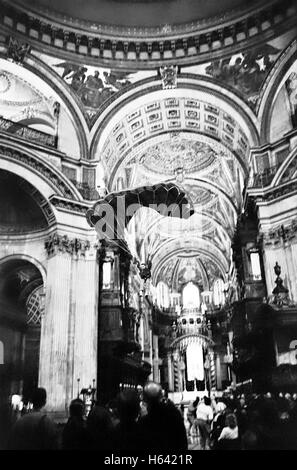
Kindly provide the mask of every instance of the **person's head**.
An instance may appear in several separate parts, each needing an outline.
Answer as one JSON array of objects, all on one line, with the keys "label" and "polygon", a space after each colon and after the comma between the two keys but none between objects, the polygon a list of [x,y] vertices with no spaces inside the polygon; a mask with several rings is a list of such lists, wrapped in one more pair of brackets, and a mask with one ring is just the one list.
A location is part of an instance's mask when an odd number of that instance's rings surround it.
[{"label": "person's head", "polygon": [[226,416],[226,426],[232,429],[234,429],[237,425],[237,420],[235,414],[231,413]]},{"label": "person's head", "polygon": [[241,408],[245,406],[245,398],[240,398],[239,403]]},{"label": "person's head", "polygon": [[33,393],[31,401],[32,401],[33,407],[35,409],[40,409],[45,406],[47,397],[46,390],[43,388],[37,388]]},{"label": "person's head", "polygon": [[208,405],[208,407],[211,403],[211,401],[209,397],[205,396],[204,397],[204,401],[205,405]]},{"label": "person's head", "polygon": [[193,403],[193,406],[196,407],[197,407],[198,404],[200,400],[199,397],[196,397],[196,398]]},{"label": "person's head", "polygon": [[148,407],[151,407],[156,405],[161,402],[162,398],[162,388],[160,384],[151,381],[146,384],[143,391],[143,398],[146,403],[147,403]]},{"label": "person's head", "polygon": [[137,418],[139,414],[140,410],[140,399],[137,391],[133,390],[126,390],[119,393],[117,400],[117,406],[119,417],[121,422],[134,422]]},{"label": "person's head", "polygon": [[94,73],[94,77],[97,78],[99,77],[99,71],[96,70]]},{"label": "person's head", "polygon": [[70,416],[73,417],[77,417],[82,418],[84,414],[85,406],[83,400],[82,400],[78,398],[73,400],[72,400],[69,407]]},{"label": "person's head", "polygon": [[111,417],[108,411],[102,406],[97,405],[92,408],[87,418],[87,426],[88,430],[92,437],[100,436],[104,436],[111,430],[112,426],[112,422]]}]

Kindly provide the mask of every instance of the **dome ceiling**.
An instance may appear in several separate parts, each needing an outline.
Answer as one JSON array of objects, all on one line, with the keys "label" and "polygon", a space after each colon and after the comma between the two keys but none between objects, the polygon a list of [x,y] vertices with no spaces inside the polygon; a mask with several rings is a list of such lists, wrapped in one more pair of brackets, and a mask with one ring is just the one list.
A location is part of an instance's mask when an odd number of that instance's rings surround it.
[{"label": "dome ceiling", "polygon": [[256,5],[268,2],[257,0],[224,0],[220,2],[216,0],[182,0],[86,0],[53,0],[49,3],[48,0],[19,0],[17,3],[25,5],[32,10],[38,11],[51,17],[60,16],[64,16],[70,19],[99,24],[129,27],[146,27],[151,28],[161,25],[165,25],[164,32],[166,32],[166,26],[175,24],[190,23],[195,20],[203,20],[214,17],[224,16],[229,13],[232,14],[233,10],[237,10],[237,15],[240,11],[250,9]]},{"label": "dome ceiling", "polygon": [[162,264],[158,271],[155,282],[164,281],[169,287],[169,288],[175,291],[180,291],[183,285],[189,282],[193,282],[199,285],[202,290],[209,290],[214,282],[217,278],[222,278],[222,274],[214,262],[206,257],[201,255],[189,255],[181,254],[174,256]]},{"label": "dome ceiling", "polygon": [[166,140],[159,144],[149,147],[141,157],[139,161],[147,170],[168,175],[174,175],[178,168],[182,168],[186,174],[193,172],[200,171],[210,166],[215,161],[217,156],[213,149],[208,144],[197,141],[192,141],[188,139],[178,138],[175,139],[173,138]]},{"label": "dome ceiling", "polygon": [[1,116],[12,121],[17,122],[26,120],[30,125],[30,121],[39,119],[39,121],[45,122],[49,128],[54,127],[53,104],[54,100],[53,98],[44,96],[38,89],[26,80],[18,75],[14,74],[7,70],[1,69],[0,74],[0,96]]}]

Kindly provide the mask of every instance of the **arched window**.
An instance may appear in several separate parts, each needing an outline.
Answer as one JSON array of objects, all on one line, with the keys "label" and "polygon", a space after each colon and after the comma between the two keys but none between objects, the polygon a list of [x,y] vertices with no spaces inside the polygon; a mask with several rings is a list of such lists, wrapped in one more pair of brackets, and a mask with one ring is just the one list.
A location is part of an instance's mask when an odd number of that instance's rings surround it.
[{"label": "arched window", "polygon": [[254,251],[250,251],[251,269],[253,280],[261,280],[261,270],[259,252],[256,250],[252,250]]},{"label": "arched window", "polygon": [[215,306],[223,305],[225,300],[224,289],[224,283],[222,279],[218,279],[214,282],[213,289],[213,301]]},{"label": "arched window", "polygon": [[168,308],[170,304],[170,300],[169,289],[167,285],[167,284],[162,281],[160,281],[157,286],[157,302],[160,307]]},{"label": "arched window", "polygon": [[43,290],[43,286],[36,288],[30,295],[27,300],[26,304],[27,310],[27,323],[29,324],[36,325],[40,325],[41,323],[42,316],[44,313],[44,305],[42,305],[41,301]]},{"label": "arched window", "polygon": [[196,285],[189,281],[183,289],[183,294],[182,292],[183,300],[183,307],[186,308],[199,308],[200,304],[200,294],[199,289]]},{"label": "arched window", "polygon": [[2,341],[0,341],[0,365],[3,365],[4,363],[4,345]]}]

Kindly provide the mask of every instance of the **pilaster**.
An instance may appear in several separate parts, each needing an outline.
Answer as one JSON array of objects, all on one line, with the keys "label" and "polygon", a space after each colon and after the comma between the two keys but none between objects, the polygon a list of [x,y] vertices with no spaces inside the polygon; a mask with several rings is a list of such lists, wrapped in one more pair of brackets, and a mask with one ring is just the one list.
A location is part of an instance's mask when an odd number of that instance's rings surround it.
[{"label": "pilaster", "polygon": [[42,320],[41,333],[39,385],[47,389],[47,410],[56,414],[65,416],[70,402],[77,394],[77,378],[79,378],[81,387],[88,387],[96,377],[97,365],[97,351],[98,265],[96,259],[96,246],[92,246],[90,240],[71,239],[66,235],[54,234],[47,239],[45,246],[48,256],[46,296],[45,297],[45,313]]}]

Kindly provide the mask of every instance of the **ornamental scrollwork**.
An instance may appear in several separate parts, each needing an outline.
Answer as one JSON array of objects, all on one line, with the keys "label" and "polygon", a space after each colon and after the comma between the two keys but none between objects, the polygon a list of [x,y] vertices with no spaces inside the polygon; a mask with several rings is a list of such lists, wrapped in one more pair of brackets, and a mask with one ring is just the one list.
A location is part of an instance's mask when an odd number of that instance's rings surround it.
[{"label": "ornamental scrollwork", "polygon": [[289,243],[297,237],[297,218],[290,223],[292,224],[285,226],[283,224],[261,234],[263,241],[265,246],[276,245],[289,242]]},{"label": "ornamental scrollwork", "polygon": [[177,79],[178,67],[174,65],[170,65],[166,66],[161,66],[160,69],[160,73],[162,81],[162,88],[165,89],[173,89],[177,87]]},{"label": "ornamental scrollwork", "polygon": [[49,257],[58,253],[66,253],[72,255],[81,256],[85,256],[87,252],[91,249],[91,244],[89,240],[84,240],[76,238],[72,239],[69,238],[68,235],[60,235],[55,233],[49,237],[45,242],[45,248]]},{"label": "ornamental scrollwork", "polygon": [[12,61],[19,64],[23,64],[25,58],[28,53],[30,52],[31,48],[29,44],[20,42],[15,38],[11,36],[10,35],[8,42],[7,57],[8,59],[12,59]]}]

